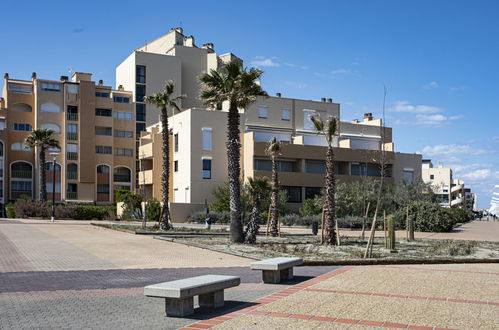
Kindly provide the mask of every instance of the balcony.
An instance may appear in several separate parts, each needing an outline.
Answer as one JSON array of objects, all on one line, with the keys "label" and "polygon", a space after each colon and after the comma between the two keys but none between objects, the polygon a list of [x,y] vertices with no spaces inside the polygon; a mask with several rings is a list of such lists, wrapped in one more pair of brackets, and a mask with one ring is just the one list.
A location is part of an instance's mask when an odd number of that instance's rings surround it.
[{"label": "balcony", "polygon": [[67,113],[66,118],[67,120],[74,121],[78,121],[78,113]]},{"label": "balcony", "polygon": [[77,160],[78,158],[78,153],[76,152],[67,152],[67,160]]},{"label": "balcony", "polygon": [[457,198],[453,200],[452,200],[450,205],[453,206],[455,206],[463,203],[464,202],[463,198]]},{"label": "balcony", "polygon": [[451,189],[451,193],[459,192],[460,191],[464,188],[464,184],[460,184],[453,186]]},{"label": "balcony", "polygon": [[77,200],[78,198],[78,193],[76,192],[66,192],[66,199],[69,200]]},{"label": "balcony", "polygon": [[67,179],[74,180],[76,180],[78,177],[78,172],[69,172],[68,170],[67,175]]},{"label": "balcony", "polygon": [[153,157],[153,143],[151,142],[152,143],[148,143],[139,147],[139,153],[138,155],[139,159],[152,159]]},{"label": "balcony", "polygon": [[31,179],[32,177],[32,173],[31,171],[19,170],[12,170],[11,173],[11,177],[14,178],[18,178]]},{"label": "balcony", "polygon": [[73,132],[70,132],[66,133],[67,140],[78,140],[78,133]]},{"label": "balcony", "polygon": [[153,170],[146,170],[138,173],[138,179],[139,185],[146,185],[153,184]]}]

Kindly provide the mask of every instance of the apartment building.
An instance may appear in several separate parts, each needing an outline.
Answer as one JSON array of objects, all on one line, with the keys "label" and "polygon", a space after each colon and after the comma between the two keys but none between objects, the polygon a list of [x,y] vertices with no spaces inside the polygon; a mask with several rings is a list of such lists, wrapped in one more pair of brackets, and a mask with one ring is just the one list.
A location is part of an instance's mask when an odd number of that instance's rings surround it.
[{"label": "apartment building", "polygon": [[[132,177],[135,170],[134,156],[135,114],[132,93],[121,88],[114,90],[100,81],[96,84],[89,73],[75,72],[71,78],[62,75],[59,80],[38,79],[34,72],[31,80],[14,79],[5,74],[0,110],[0,202],[5,203],[25,195],[31,198],[39,198],[40,187],[39,176],[40,165],[38,151],[27,148],[24,142],[27,136],[35,129],[49,129],[54,131],[55,138],[59,140],[61,148],[47,152],[47,186],[48,198],[52,199],[53,184],[55,175],[55,198],[59,201],[92,202],[107,203],[113,202],[113,191],[117,189],[134,189]],[[55,156],[55,171],[52,161]]]},{"label": "apartment building", "polygon": [[[242,179],[246,180],[250,177],[271,177],[271,162],[265,151],[266,145],[271,138],[275,137],[283,143],[279,163],[280,181],[282,188],[288,193],[288,203],[291,208],[299,208],[304,200],[319,194],[324,185],[326,143],[325,138],[315,131],[310,118],[318,115],[325,119],[331,116],[340,117],[340,105],[329,100],[313,101],[277,97],[259,97],[241,116],[242,147],[241,152]],[[172,165],[170,201],[176,208],[178,204],[189,204],[193,207],[201,208],[205,201],[211,202],[213,198],[212,192],[217,187],[227,182],[227,159],[226,138],[227,112],[223,110],[214,110],[203,108],[191,108],[169,117],[170,129],[173,142],[171,158]],[[366,177],[380,177],[379,165],[384,146],[387,182],[402,182],[411,183],[421,177],[421,155],[394,152],[391,128],[385,127],[382,135],[381,119],[374,120],[371,114],[366,114],[362,122],[340,122],[340,135],[335,143],[336,174],[339,182],[350,182]],[[148,172],[139,174],[139,178],[148,178],[138,183],[145,186],[145,191],[152,193],[149,197],[160,198],[160,191],[155,187],[161,182],[160,143],[160,126],[148,127],[149,132],[143,133],[139,150],[139,159]],[[151,159],[155,160],[151,169]]]},{"label": "apartment building", "polygon": [[451,168],[447,168],[440,164],[436,167],[434,167],[430,159],[424,159],[422,162],[422,178],[423,182],[430,184],[434,193],[442,206],[447,207],[462,207],[468,209],[473,209],[475,202],[475,197],[470,188],[465,186],[464,182],[461,180],[453,178],[453,173]]}]

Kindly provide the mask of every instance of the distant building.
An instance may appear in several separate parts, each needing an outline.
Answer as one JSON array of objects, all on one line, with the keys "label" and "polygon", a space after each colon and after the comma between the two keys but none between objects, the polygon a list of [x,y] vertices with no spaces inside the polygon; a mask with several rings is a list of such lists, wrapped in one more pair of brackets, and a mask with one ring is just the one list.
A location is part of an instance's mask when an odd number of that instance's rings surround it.
[{"label": "distant building", "polygon": [[[135,128],[134,119],[134,105],[131,93],[120,88],[115,90],[99,81],[96,85],[91,79],[92,74],[75,72],[70,79],[63,75],[59,81],[54,80],[38,79],[34,73],[31,81],[11,78],[6,73],[0,108],[0,138],[1,194],[0,199],[2,203],[19,198],[24,195],[37,199],[40,191],[39,172],[40,167],[38,153],[25,147],[24,140],[35,129],[49,129],[54,131],[54,137],[59,140],[62,149],[49,151],[56,154],[55,179],[55,198],[59,201],[72,201],[109,203],[113,202],[113,191],[117,189],[134,189],[132,178],[135,170],[134,155]],[[47,186],[48,198],[52,199],[54,169],[51,156],[47,152]]]}]

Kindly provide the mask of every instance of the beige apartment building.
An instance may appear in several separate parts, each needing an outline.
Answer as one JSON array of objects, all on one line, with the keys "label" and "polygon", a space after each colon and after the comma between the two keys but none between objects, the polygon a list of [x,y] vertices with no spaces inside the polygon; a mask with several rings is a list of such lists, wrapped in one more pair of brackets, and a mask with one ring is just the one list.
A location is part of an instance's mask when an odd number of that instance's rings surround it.
[{"label": "beige apartment building", "polygon": [[[114,90],[100,81],[96,84],[91,78],[92,74],[76,72],[70,78],[63,76],[58,81],[37,78],[34,72],[31,80],[14,79],[5,74],[0,110],[0,170],[1,203],[6,203],[25,195],[31,198],[39,198],[40,187],[39,176],[40,165],[37,150],[27,149],[24,140],[35,129],[49,129],[54,131],[54,136],[59,140],[61,148],[47,152],[47,186],[48,198],[52,199],[53,184],[55,175],[55,198],[59,201],[90,202],[109,203],[113,202],[113,191],[117,189],[134,189],[132,177],[135,170],[135,119],[134,105],[131,92],[126,91],[121,88]],[[53,157],[55,157],[56,164],[54,172]]]},{"label": "beige apartment building", "polygon": [[437,197],[443,207],[464,207],[468,209],[473,209],[475,202],[475,194],[471,192],[470,188],[465,186],[464,182],[461,180],[453,178],[453,173],[451,168],[447,168],[440,164],[436,167],[434,167],[432,162],[428,159],[422,160],[422,178],[423,182],[430,184],[434,193]]}]

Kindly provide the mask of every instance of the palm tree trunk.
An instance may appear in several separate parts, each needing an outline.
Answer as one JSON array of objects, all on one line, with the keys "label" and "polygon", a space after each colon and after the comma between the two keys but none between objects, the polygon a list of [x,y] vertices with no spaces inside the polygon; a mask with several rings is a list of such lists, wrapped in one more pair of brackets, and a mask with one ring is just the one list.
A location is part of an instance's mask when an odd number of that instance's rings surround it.
[{"label": "palm tree trunk", "polygon": [[45,147],[42,146],[40,152],[40,199],[42,202],[46,202],[47,200],[46,176],[46,152]]},{"label": "palm tree trunk", "polygon": [[227,143],[228,161],[229,195],[230,193],[230,241],[234,243],[243,243],[244,239],[243,226],[241,216],[240,168],[240,117],[236,102],[231,102],[228,114],[228,131],[227,133],[228,139]]},{"label": "palm tree trunk", "polygon": [[326,190],[324,214],[325,222],[325,243],[331,245],[336,245],[335,224],[335,189],[334,162],[334,152],[332,147],[330,146],[327,151],[326,160]]},{"label": "palm tree trunk", "polygon": [[247,243],[254,244],[256,241],[256,237],[259,231],[260,225],[259,227],[260,217],[260,200],[259,198],[255,198],[253,202],[253,207],[250,216],[245,235],[245,240]]},{"label": "palm tree trunk", "polygon": [[278,163],[275,156],[272,156],[272,190],[271,194],[270,215],[270,233],[272,237],[276,237],[279,233],[278,222],[278,211],[279,189],[279,184],[277,168]]},{"label": "palm tree trunk", "polygon": [[162,140],[163,138],[162,150],[162,209],[160,221],[160,230],[168,230],[173,228],[171,221],[169,209],[169,184],[170,162],[169,153],[170,149],[169,140],[169,135],[168,118],[167,111],[166,107],[163,107],[161,115],[162,131]]}]

